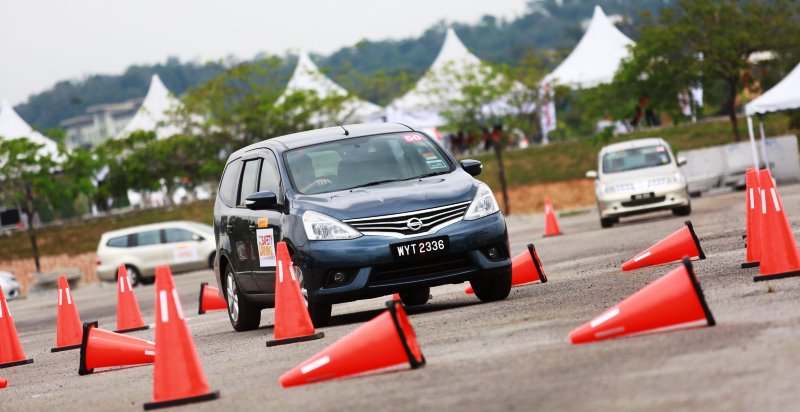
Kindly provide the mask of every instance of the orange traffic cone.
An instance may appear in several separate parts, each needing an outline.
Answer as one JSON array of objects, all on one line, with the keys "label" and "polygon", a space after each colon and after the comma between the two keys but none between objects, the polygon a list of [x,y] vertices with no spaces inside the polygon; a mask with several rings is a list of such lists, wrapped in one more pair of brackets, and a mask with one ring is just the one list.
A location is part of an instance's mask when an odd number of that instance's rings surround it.
[{"label": "orange traffic cone", "polygon": [[26,364],[33,363],[33,359],[26,359],[23,349],[20,343],[16,328],[6,301],[4,293],[0,286],[0,368],[4,368]]},{"label": "orange traffic cone", "polygon": [[266,343],[267,347],[279,345],[314,340],[324,337],[324,332],[316,333],[305,304],[289,254],[285,242],[277,242],[277,268],[275,290],[274,329],[274,339]]},{"label": "orange traffic cone", "polygon": [[98,328],[98,321],[83,323],[83,336],[80,351],[79,375],[92,374],[95,368],[133,365],[153,363],[155,354],[155,343],[142,339]]},{"label": "orange traffic cone", "polygon": [[8,381],[6,379],[2,378],[0,378],[0,389],[5,388],[7,387],[8,383]]},{"label": "orange traffic cone", "polygon": [[[523,253],[512,259],[512,287],[535,283],[546,283],[547,279],[540,260],[533,244],[528,244],[528,251]],[[475,290],[469,285],[464,292],[468,294],[473,294]]]},{"label": "orange traffic cone", "polygon": [[794,235],[786,215],[785,210],[775,187],[769,169],[760,170],[759,182],[760,186],[761,216],[761,233],[760,237],[761,247],[759,275],[753,278],[757,281],[800,276],[800,255]]},{"label": "orange traffic cone", "polygon": [[387,310],[334,343],[324,350],[281,376],[279,381],[283,387],[297,386],[319,381],[333,379],[408,363],[412,369],[425,365],[425,359],[420,350],[414,331],[400,302],[389,300]]},{"label": "orange traffic cone", "polygon": [[402,301],[402,298],[401,298],[399,293],[394,293],[392,296],[392,300],[395,301]]},{"label": "orange traffic cone", "polygon": [[702,249],[698,238],[694,231],[691,221],[684,221],[686,226],[670,235],[623,264],[621,270],[626,271],[677,261],[685,257],[694,258],[705,259],[705,255]]},{"label": "orange traffic cone", "polygon": [[126,267],[121,264],[118,269],[117,328],[116,333],[124,333],[148,329],[148,325],[144,324],[135,294],[131,286]]},{"label": "orange traffic cone", "polygon": [[51,349],[51,352],[55,352],[81,348],[81,343],[82,331],[80,318],[67,281],[66,277],[62,275],[58,280],[58,297],[57,320],[57,346]]},{"label": "orange traffic cone", "polygon": [[210,390],[201,364],[194,345],[192,337],[185,319],[178,293],[175,287],[170,269],[166,266],[159,266],[156,270],[156,302],[155,306],[156,322],[155,332],[156,350],[153,385],[153,401],[144,404],[144,409],[148,410],[216,399],[219,397],[219,392]]},{"label": "orange traffic cone", "polygon": [[759,173],[757,169],[749,167],[746,171],[746,240],[746,261],[740,265],[743,268],[759,267],[760,251],[760,213],[761,209],[760,204],[760,198]]},{"label": "orange traffic cone", "polygon": [[626,336],[631,336],[704,326],[715,326],[715,321],[707,305],[701,288],[688,258],[683,258],[683,264],[600,315],[571,332],[569,336],[572,344],[579,344]]},{"label": "orange traffic cone", "polygon": [[203,282],[200,286],[198,313],[200,315],[204,314],[208,311],[227,309],[227,303],[225,299],[220,296],[219,289],[214,287],[208,286],[208,282]]},{"label": "orange traffic cone", "polygon": [[562,234],[559,227],[557,219],[555,215],[552,203],[549,198],[544,198],[545,212],[545,237],[553,236]]}]

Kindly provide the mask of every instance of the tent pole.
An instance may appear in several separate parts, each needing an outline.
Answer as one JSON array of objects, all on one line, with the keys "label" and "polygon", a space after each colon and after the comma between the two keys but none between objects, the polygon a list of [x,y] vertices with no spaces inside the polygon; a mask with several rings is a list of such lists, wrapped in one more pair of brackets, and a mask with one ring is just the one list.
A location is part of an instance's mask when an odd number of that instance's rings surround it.
[{"label": "tent pole", "polygon": [[766,169],[770,169],[770,164],[768,155],[767,150],[765,134],[764,128],[763,115],[758,115],[760,135],[761,140],[762,156],[763,156]]},{"label": "tent pole", "polygon": [[751,142],[751,149],[754,163],[754,167],[759,171],[759,158],[757,150],[753,128],[752,116],[747,116],[747,122],[750,144]]}]

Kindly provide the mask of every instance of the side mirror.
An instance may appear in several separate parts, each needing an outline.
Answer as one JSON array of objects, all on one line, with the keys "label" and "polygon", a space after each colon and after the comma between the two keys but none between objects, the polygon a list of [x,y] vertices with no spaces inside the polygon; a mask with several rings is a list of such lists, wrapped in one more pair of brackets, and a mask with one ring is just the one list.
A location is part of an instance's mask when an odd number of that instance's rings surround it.
[{"label": "side mirror", "polygon": [[260,210],[275,209],[277,205],[277,196],[273,192],[269,191],[264,191],[251,194],[245,200],[245,205],[248,209],[253,210]]},{"label": "side mirror", "polygon": [[483,165],[480,161],[469,159],[465,159],[460,162],[461,167],[469,174],[472,176],[477,176],[481,174]]},{"label": "side mirror", "polygon": [[683,156],[677,156],[677,164],[679,167],[687,164],[687,159]]},{"label": "side mirror", "polygon": [[597,179],[598,176],[597,171],[593,170],[591,170],[586,172],[585,177],[591,179]]}]

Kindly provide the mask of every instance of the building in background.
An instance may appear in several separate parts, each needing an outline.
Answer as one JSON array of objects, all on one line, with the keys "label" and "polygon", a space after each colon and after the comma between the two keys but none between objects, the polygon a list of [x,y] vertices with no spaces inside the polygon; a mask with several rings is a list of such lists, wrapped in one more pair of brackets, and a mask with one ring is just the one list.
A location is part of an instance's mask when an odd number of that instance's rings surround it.
[{"label": "building in background", "polygon": [[69,147],[95,147],[110,138],[118,135],[134,117],[142,104],[144,98],[137,98],[122,102],[94,105],[86,108],[86,114],[66,119],[60,122],[60,127],[66,131],[66,142]]}]

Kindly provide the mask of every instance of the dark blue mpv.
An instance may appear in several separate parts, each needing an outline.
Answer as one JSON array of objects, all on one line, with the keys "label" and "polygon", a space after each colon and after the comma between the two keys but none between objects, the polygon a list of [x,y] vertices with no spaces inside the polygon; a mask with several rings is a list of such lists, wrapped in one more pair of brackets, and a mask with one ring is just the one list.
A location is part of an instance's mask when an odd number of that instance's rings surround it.
[{"label": "dark blue mpv", "polygon": [[470,159],[459,163],[433,139],[404,125],[383,123],[353,125],[315,130],[274,138],[244,148],[230,155],[221,180],[214,209],[214,226],[217,244],[215,272],[228,306],[231,323],[236,331],[251,330],[259,326],[261,309],[274,306],[276,241],[286,241],[314,325],[323,326],[330,321],[332,304],[377,297],[398,292],[407,306],[426,304],[432,286],[470,281],[477,297],[487,302],[507,298],[511,285],[511,264],[506,224],[490,188],[472,177],[481,173],[481,163]]}]

